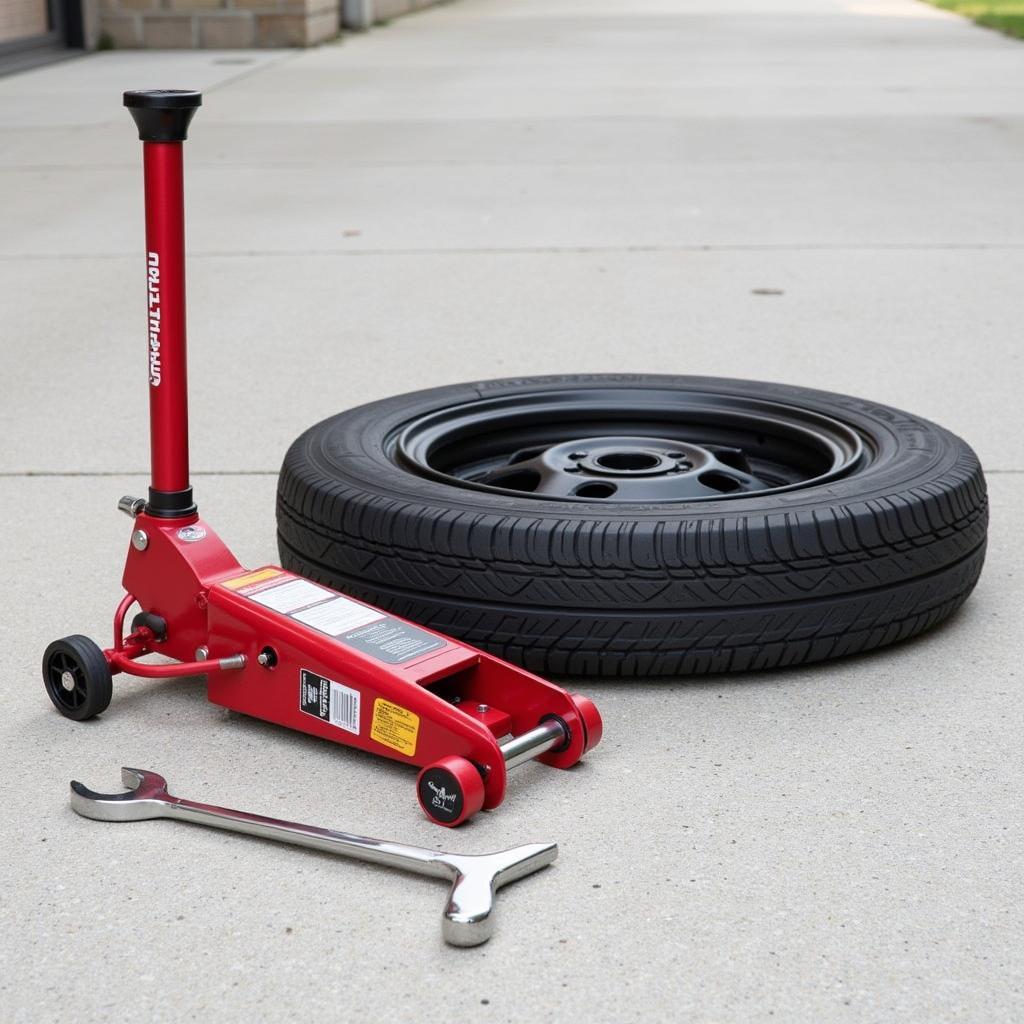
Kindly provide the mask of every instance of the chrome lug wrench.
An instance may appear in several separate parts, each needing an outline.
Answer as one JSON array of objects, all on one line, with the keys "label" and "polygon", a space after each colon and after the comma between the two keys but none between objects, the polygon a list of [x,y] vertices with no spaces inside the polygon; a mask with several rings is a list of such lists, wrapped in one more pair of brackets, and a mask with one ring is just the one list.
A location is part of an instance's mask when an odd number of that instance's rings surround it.
[{"label": "chrome lug wrench", "polygon": [[526,845],[491,854],[451,854],[314,827],[187,800],[168,794],[166,780],[155,772],[124,767],[121,779],[129,791],[110,795],[95,793],[77,781],[71,781],[71,806],[80,816],[103,821],[136,821],[154,818],[170,818],[315,849],[420,874],[453,880],[442,922],[442,935],[449,944],[466,947],[485,943],[493,931],[492,910],[496,890],[550,864],[558,856],[556,843]]}]

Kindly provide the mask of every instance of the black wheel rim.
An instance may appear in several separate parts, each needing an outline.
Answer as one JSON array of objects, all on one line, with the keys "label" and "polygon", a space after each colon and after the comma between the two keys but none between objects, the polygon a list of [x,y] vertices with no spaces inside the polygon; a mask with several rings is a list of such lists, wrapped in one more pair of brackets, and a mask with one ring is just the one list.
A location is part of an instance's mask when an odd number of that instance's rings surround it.
[{"label": "black wheel rim", "polygon": [[84,670],[79,662],[71,655],[65,652],[59,651],[51,656],[47,669],[50,691],[56,702],[69,711],[75,711],[81,708],[87,699],[87,687]]},{"label": "black wheel rim", "polygon": [[463,488],[548,501],[630,503],[699,502],[728,500],[816,486],[837,479],[862,465],[870,456],[860,435],[849,425],[816,412],[780,402],[694,390],[618,387],[548,391],[468,402],[434,412],[407,423],[390,437],[388,451],[395,462],[418,475]]}]

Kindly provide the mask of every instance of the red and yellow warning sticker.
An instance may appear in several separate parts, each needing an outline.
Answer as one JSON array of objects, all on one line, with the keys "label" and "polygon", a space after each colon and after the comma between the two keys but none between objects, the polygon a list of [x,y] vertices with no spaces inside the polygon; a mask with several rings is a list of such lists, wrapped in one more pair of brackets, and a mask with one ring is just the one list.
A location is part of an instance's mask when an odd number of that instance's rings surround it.
[{"label": "red and yellow warning sticker", "polygon": [[241,590],[252,585],[261,584],[285,575],[283,570],[275,568],[266,568],[254,571],[245,574],[222,582],[223,587],[233,590]]},{"label": "red and yellow warning sticker", "polygon": [[407,756],[415,756],[420,720],[419,716],[409,710],[382,698],[377,698],[374,703],[371,731],[370,736],[378,742]]}]

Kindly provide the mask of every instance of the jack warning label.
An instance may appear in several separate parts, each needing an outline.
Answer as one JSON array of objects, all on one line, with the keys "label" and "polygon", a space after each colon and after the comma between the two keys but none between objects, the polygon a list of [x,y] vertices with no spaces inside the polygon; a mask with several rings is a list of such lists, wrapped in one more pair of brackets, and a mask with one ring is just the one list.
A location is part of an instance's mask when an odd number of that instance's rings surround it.
[{"label": "jack warning label", "polygon": [[347,633],[341,638],[345,644],[357,650],[370,655],[385,663],[399,664],[445,646],[445,641],[412,625],[387,617],[382,620],[359,628]]}]

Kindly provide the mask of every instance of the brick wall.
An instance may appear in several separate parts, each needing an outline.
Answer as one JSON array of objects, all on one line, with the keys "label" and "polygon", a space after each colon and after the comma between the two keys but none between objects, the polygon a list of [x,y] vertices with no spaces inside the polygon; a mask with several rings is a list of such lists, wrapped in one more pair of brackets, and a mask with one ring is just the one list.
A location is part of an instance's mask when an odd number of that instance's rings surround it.
[{"label": "brick wall", "polygon": [[46,0],[0,0],[0,43],[9,42],[17,39],[28,38],[44,34],[49,30]]},{"label": "brick wall", "polygon": [[100,43],[122,48],[184,49],[196,48],[224,49],[235,48],[309,46],[333,37],[339,29],[339,0],[93,0],[96,4],[96,27]]}]

